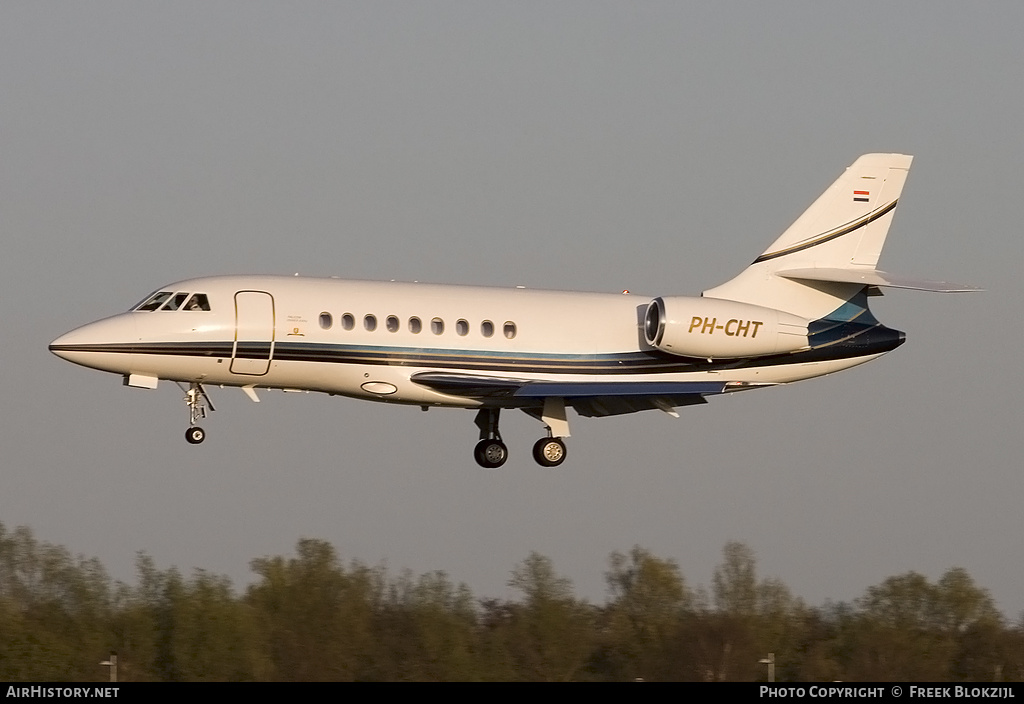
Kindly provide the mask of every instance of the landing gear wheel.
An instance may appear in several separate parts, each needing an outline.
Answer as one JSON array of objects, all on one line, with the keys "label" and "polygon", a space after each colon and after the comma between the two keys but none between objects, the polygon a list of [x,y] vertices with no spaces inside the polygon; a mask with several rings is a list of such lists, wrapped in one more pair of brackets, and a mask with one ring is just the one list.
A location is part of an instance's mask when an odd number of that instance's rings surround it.
[{"label": "landing gear wheel", "polygon": [[205,431],[200,427],[194,426],[187,429],[185,436],[187,441],[191,444],[199,444],[203,442],[206,436]]},{"label": "landing gear wheel", "polygon": [[564,442],[559,438],[553,438],[549,437],[538,440],[533,447],[533,456],[536,462],[542,466],[547,467],[554,467],[559,465],[565,460],[567,452]]},{"label": "landing gear wheel", "polygon": [[508,456],[508,451],[506,445],[499,440],[493,439],[483,439],[475,447],[474,452],[474,456],[478,464],[482,467],[489,469],[497,468],[504,464]]}]

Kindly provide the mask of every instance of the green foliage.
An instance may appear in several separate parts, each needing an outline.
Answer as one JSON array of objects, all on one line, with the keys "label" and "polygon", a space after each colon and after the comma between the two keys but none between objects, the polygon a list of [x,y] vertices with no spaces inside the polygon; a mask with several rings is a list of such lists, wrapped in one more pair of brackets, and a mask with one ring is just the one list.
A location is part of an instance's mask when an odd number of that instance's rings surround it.
[{"label": "green foliage", "polygon": [[505,648],[513,662],[518,679],[537,681],[567,681],[577,679],[590,653],[593,636],[593,609],[585,602],[577,601],[572,592],[571,581],[556,574],[550,559],[534,552],[514,568],[508,584],[523,594],[525,601],[509,610],[510,617],[505,624]]},{"label": "green foliage", "polygon": [[604,610],[604,646],[601,654],[602,668],[615,674],[615,679],[629,680],[633,679],[660,680],[677,678],[679,665],[676,641],[687,619],[692,616],[693,598],[675,561],[659,559],[637,545],[627,555],[615,551],[609,558],[610,570],[605,574],[611,599]]},{"label": "green foliage", "polygon": [[108,672],[97,663],[116,650],[121,681],[392,680],[428,681],[541,680],[765,680],[767,668],[758,661],[774,652],[777,680],[999,681],[1024,679],[1024,621],[1008,626],[987,593],[961,568],[951,568],[934,583],[912,571],[868,588],[854,603],[807,607],[779,579],[759,579],[754,552],[741,543],[727,543],[709,591],[689,588],[678,565],[638,547],[609,556],[607,603],[596,607],[576,598],[571,581],[557,573],[551,559],[534,552],[512,569],[508,582],[519,598],[477,600],[465,585],[455,583],[443,572],[389,574],[354,561],[344,565],[333,546],[323,540],[299,540],[294,557],[273,556],[252,560],[255,582],[238,595],[227,578],[198,569],[186,578],[175,567],[160,571],[148,555],[138,555],[136,585],[113,583],[97,560],[71,556],[66,549],[37,541],[26,527],[8,531],[0,522],[0,679],[7,681],[104,681]]},{"label": "green foliage", "polygon": [[730,541],[723,550],[723,563],[715,569],[713,577],[713,591],[715,605],[719,611],[737,618],[752,617],[757,607],[756,565],[753,551],[742,543]]},{"label": "green foliage", "polygon": [[935,585],[922,575],[912,572],[888,578],[881,584],[870,588],[858,602],[860,612],[847,629],[846,636],[856,641],[846,647],[848,668],[854,678],[870,674],[880,680],[898,679],[924,681],[939,681],[966,670],[976,670],[976,666],[956,666],[958,651],[969,633],[975,635],[989,626],[998,626],[1000,618],[989,595],[975,585],[964,569],[952,568]]},{"label": "green foliage", "polygon": [[28,528],[20,527],[9,533],[0,523],[0,680],[72,680],[87,681],[100,678],[104,674],[95,665],[98,657],[108,653],[112,639],[108,626],[112,612],[112,584],[98,561],[72,557],[66,549],[36,541]]},{"label": "green foliage", "polygon": [[378,673],[378,679],[421,681],[469,681],[483,679],[484,673],[476,662],[479,643],[475,602],[466,585],[454,585],[444,572],[432,572],[416,578],[407,572],[391,584],[389,601],[381,606],[377,628],[378,637],[388,639],[381,643],[383,652],[387,653],[390,669]]},{"label": "green foliage", "polygon": [[255,559],[251,568],[262,579],[248,589],[246,601],[256,613],[257,630],[264,650],[266,671],[261,672],[261,678],[289,681],[328,681],[360,679],[375,651],[374,606],[379,597],[379,583],[373,571],[356,563],[347,570],[342,566],[333,547],[325,541],[304,539],[297,546],[298,557],[289,560],[279,557]]}]

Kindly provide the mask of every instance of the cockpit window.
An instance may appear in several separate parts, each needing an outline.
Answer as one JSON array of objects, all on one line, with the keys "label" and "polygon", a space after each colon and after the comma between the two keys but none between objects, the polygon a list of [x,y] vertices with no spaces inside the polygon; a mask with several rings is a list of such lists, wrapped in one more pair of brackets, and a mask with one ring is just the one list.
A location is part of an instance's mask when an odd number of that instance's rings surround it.
[{"label": "cockpit window", "polygon": [[169,298],[174,293],[169,291],[162,291],[154,294],[147,299],[134,310],[141,311],[151,311],[155,310]]},{"label": "cockpit window", "polygon": [[206,294],[196,293],[188,300],[183,309],[187,311],[210,311],[210,305]]},{"label": "cockpit window", "polygon": [[207,294],[199,293],[192,294],[188,292],[161,291],[153,294],[132,310],[143,312],[159,310],[164,311],[175,311],[179,310],[192,311],[210,311],[210,306]]},{"label": "cockpit window", "polygon": [[175,311],[179,309],[189,295],[187,292],[177,292],[159,309],[162,311]]}]

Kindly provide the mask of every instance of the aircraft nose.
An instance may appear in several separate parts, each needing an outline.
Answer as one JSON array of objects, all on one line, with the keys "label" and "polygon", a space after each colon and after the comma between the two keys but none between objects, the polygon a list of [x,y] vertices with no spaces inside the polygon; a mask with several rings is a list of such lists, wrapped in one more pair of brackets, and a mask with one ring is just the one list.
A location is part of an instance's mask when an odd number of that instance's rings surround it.
[{"label": "aircraft nose", "polygon": [[48,347],[49,351],[63,359],[84,366],[108,371],[121,372],[127,369],[137,340],[135,320],[129,313],[101,320],[79,327],[53,340]]},{"label": "aircraft nose", "polygon": [[55,339],[49,344],[48,348],[50,352],[61,358],[69,361],[73,361],[72,356],[75,352],[74,349],[77,338],[77,329],[76,329]]}]

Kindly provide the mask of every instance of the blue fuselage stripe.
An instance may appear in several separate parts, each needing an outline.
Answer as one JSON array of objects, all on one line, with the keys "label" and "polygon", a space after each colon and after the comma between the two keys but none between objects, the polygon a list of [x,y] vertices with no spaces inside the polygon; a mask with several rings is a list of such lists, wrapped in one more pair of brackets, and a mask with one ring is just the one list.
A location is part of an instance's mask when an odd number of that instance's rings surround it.
[{"label": "blue fuselage stripe", "polygon": [[810,349],[790,353],[751,358],[710,360],[675,355],[657,350],[591,354],[540,353],[481,350],[474,351],[427,348],[374,346],[323,343],[276,341],[271,351],[270,343],[220,342],[190,342],[136,343],[50,346],[53,351],[111,353],[229,358],[267,359],[272,354],[273,361],[289,361],[338,364],[395,366],[498,372],[585,374],[592,375],[670,373],[734,369],[852,358],[883,353],[895,348],[904,341],[902,333],[878,324],[834,323],[818,325],[820,332],[809,336]]}]

